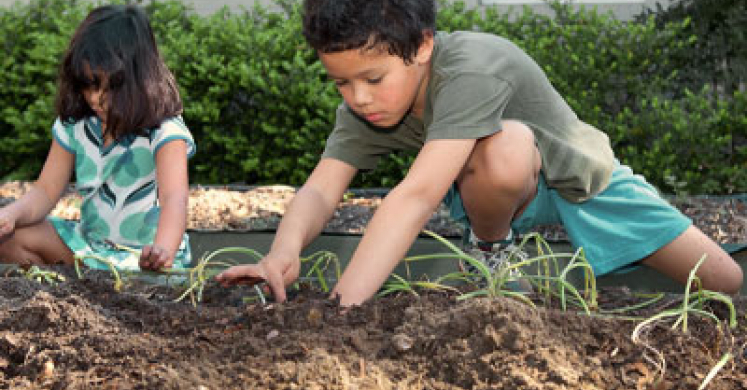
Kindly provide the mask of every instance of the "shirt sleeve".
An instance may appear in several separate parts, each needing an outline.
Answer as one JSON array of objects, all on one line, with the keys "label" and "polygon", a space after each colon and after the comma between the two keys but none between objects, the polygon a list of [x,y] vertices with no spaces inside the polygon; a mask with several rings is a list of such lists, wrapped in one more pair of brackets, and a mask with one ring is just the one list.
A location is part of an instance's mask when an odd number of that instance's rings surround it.
[{"label": "shirt sleeve", "polygon": [[463,74],[456,76],[444,83],[434,95],[432,111],[433,119],[427,130],[426,141],[437,139],[478,139],[500,131],[500,122],[507,104],[513,93],[513,89],[509,83],[493,76],[476,74]]},{"label": "shirt sleeve", "polygon": [[73,154],[75,154],[75,149],[73,143],[74,137],[73,133],[74,129],[74,124],[65,125],[59,117],[55,121],[52,127],[52,134],[54,138],[64,149]]},{"label": "shirt sleeve", "polygon": [[167,143],[174,140],[184,140],[186,143],[188,148],[187,153],[188,158],[193,156],[196,151],[196,146],[192,135],[181,117],[174,117],[164,121],[156,131],[153,138],[152,143],[154,147],[154,154],[157,153],[160,148]]}]

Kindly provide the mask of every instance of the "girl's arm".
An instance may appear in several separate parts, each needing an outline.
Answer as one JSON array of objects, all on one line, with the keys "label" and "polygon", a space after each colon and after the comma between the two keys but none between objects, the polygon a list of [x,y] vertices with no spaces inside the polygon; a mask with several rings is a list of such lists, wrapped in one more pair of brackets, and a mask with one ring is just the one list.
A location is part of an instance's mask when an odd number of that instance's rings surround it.
[{"label": "girl's arm", "polygon": [[156,154],[156,175],[160,213],[155,239],[153,245],[144,247],[141,255],[140,264],[141,268],[155,270],[163,268],[169,268],[173,265],[174,257],[181,243],[186,226],[189,191],[187,160],[187,143],[182,140],[173,140],[160,147]]},{"label": "girl's arm", "polygon": [[476,140],[435,140],[426,143],[412,165],[406,177],[386,196],[369,223],[363,237],[350,262],[333,291],[333,295],[339,295],[341,305],[353,305],[361,303],[375,294],[406,253],[465,165],[474,147]]},{"label": "girl's arm", "polygon": [[35,224],[43,220],[55,206],[65,191],[71,177],[74,164],[74,155],[62,147],[57,141],[53,139],[47,158],[39,177],[29,191],[16,201],[0,210],[0,235],[8,234],[16,228]]}]

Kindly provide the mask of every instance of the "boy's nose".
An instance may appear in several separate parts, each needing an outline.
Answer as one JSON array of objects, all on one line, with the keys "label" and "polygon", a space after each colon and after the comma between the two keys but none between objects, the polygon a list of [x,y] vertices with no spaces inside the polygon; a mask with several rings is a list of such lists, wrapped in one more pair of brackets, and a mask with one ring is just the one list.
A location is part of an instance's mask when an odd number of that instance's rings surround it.
[{"label": "boy's nose", "polygon": [[367,90],[366,88],[356,88],[355,93],[354,91],[355,104],[360,107],[365,106],[371,103],[371,95]]}]

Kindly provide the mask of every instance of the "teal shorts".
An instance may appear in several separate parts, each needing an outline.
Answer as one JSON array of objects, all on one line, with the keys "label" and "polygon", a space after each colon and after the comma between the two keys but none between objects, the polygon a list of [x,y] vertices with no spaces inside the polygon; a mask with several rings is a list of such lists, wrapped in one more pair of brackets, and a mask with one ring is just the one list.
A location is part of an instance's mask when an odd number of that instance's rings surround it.
[{"label": "teal shorts", "polygon": [[[99,259],[104,258],[119,270],[136,271],[140,270],[139,265],[139,256],[131,252],[112,248],[105,243],[91,242],[84,237],[77,228],[79,222],[51,216],[47,219],[55,228],[61,239],[76,256],[81,256],[85,265],[91,268],[108,270],[110,266],[105,262]],[[173,267],[178,269],[188,267],[191,263],[191,254],[188,235],[185,233],[182,242],[175,256]],[[133,249],[139,250],[142,248],[135,248]]]},{"label": "teal shorts", "polygon": [[[582,247],[597,276],[625,270],[680,236],[693,222],[659,195],[658,191],[641,176],[634,174],[630,168],[618,163],[613,171],[610,183],[606,189],[589,200],[579,203],[572,203],[561,197],[555,189],[549,188],[541,174],[535,198],[521,215],[511,223],[513,231],[520,234],[529,232],[538,225],[562,224],[574,248]],[[453,185],[444,199],[452,218],[469,227],[469,221],[456,185]]]}]

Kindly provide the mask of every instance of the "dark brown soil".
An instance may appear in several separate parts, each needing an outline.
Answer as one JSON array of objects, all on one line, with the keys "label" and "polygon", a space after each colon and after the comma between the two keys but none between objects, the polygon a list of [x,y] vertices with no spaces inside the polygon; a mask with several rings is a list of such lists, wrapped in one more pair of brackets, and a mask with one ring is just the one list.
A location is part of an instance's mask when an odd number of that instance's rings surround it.
[{"label": "dark brown soil", "polygon": [[[747,389],[745,299],[737,300],[739,324],[734,328],[692,315],[688,320],[688,332],[671,328],[672,321],[662,321],[643,332],[638,344],[630,339],[637,322],[599,313],[593,316],[555,309],[553,304],[540,304],[537,309],[509,298],[475,298],[457,302],[454,295],[427,293],[418,298],[408,294],[378,298],[344,313],[323,295],[305,287],[285,304],[246,303],[245,297],[256,297],[248,287],[225,289],[209,283],[201,302],[196,308],[187,301],[173,302],[183,290],[131,280],[118,293],[107,274],[90,270],[81,281],[69,270],[57,269],[66,273],[66,281],[54,286],[31,281],[15,274],[0,278],[0,389],[439,389],[698,389],[718,362],[727,352],[731,357],[706,388],[711,389]],[[623,289],[601,291],[600,309],[621,308],[640,300]],[[676,296],[669,296],[655,304],[625,315],[648,316],[679,304]],[[721,304],[706,307],[723,319],[727,313]]]},{"label": "dark brown soil", "polygon": [[[89,270],[81,280],[70,269],[55,268],[67,278],[57,285],[38,283],[11,271],[0,277],[0,389],[342,389],[346,390],[403,389],[530,389],[640,389],[653,390],[698,389],[705,382],[708,389],[747,389],[747,298],[735,298],[738,324],[733,328],[726,326],[727,310],[722,303],[707,303],[705,310],[716,315],[720,322],[693,315],[687,318],[688,331],[672,327],[672,318],[654,322],[635,341],[631,336],[641,320],[682,304],[680,296],[670,295],[644,308],[613,315],[609,312],[645,300],[622,288],[601,290],[598,309],[591,315],[558,309],[558,302],[544,302],[533,296],[538,308],[504,297],[457,300],[455,294],[422,292],[420,298],[406,293],[378,298],[344,313],[323,294],[306,285],[291,295],[293,299],[283,304],[257,302],[255,290],[245,287],[225,289],[209,282],[201,302],[195,307],[187,300],[175,302],[185,287],[169,287],[130,279],[118,293],[109,274]],[[194,188],[192,192],[190,230],[273,230],[294,190],[284,187],[236,190]],[[695,198],[677,203],[702,229],[720,242],[745,242],[745,208],[742,199]],[[346,199],[329,225],[327,231],[360,232],[381,198],[368,196]],[[435,214],[428,227],[447,236],[458,234],[458,228],[440,211]],[[77,219],[77,198],[68,195],[54,212],[69,219]],[[13,182],[0,187],[0,198],[15,199],[27,185]],[[562,238],[562,229],[548,227],[546,234]],[[720,369],[717,364],[724,355],[730,358]],[[707,382],[712,369],[717,375]]]}]

